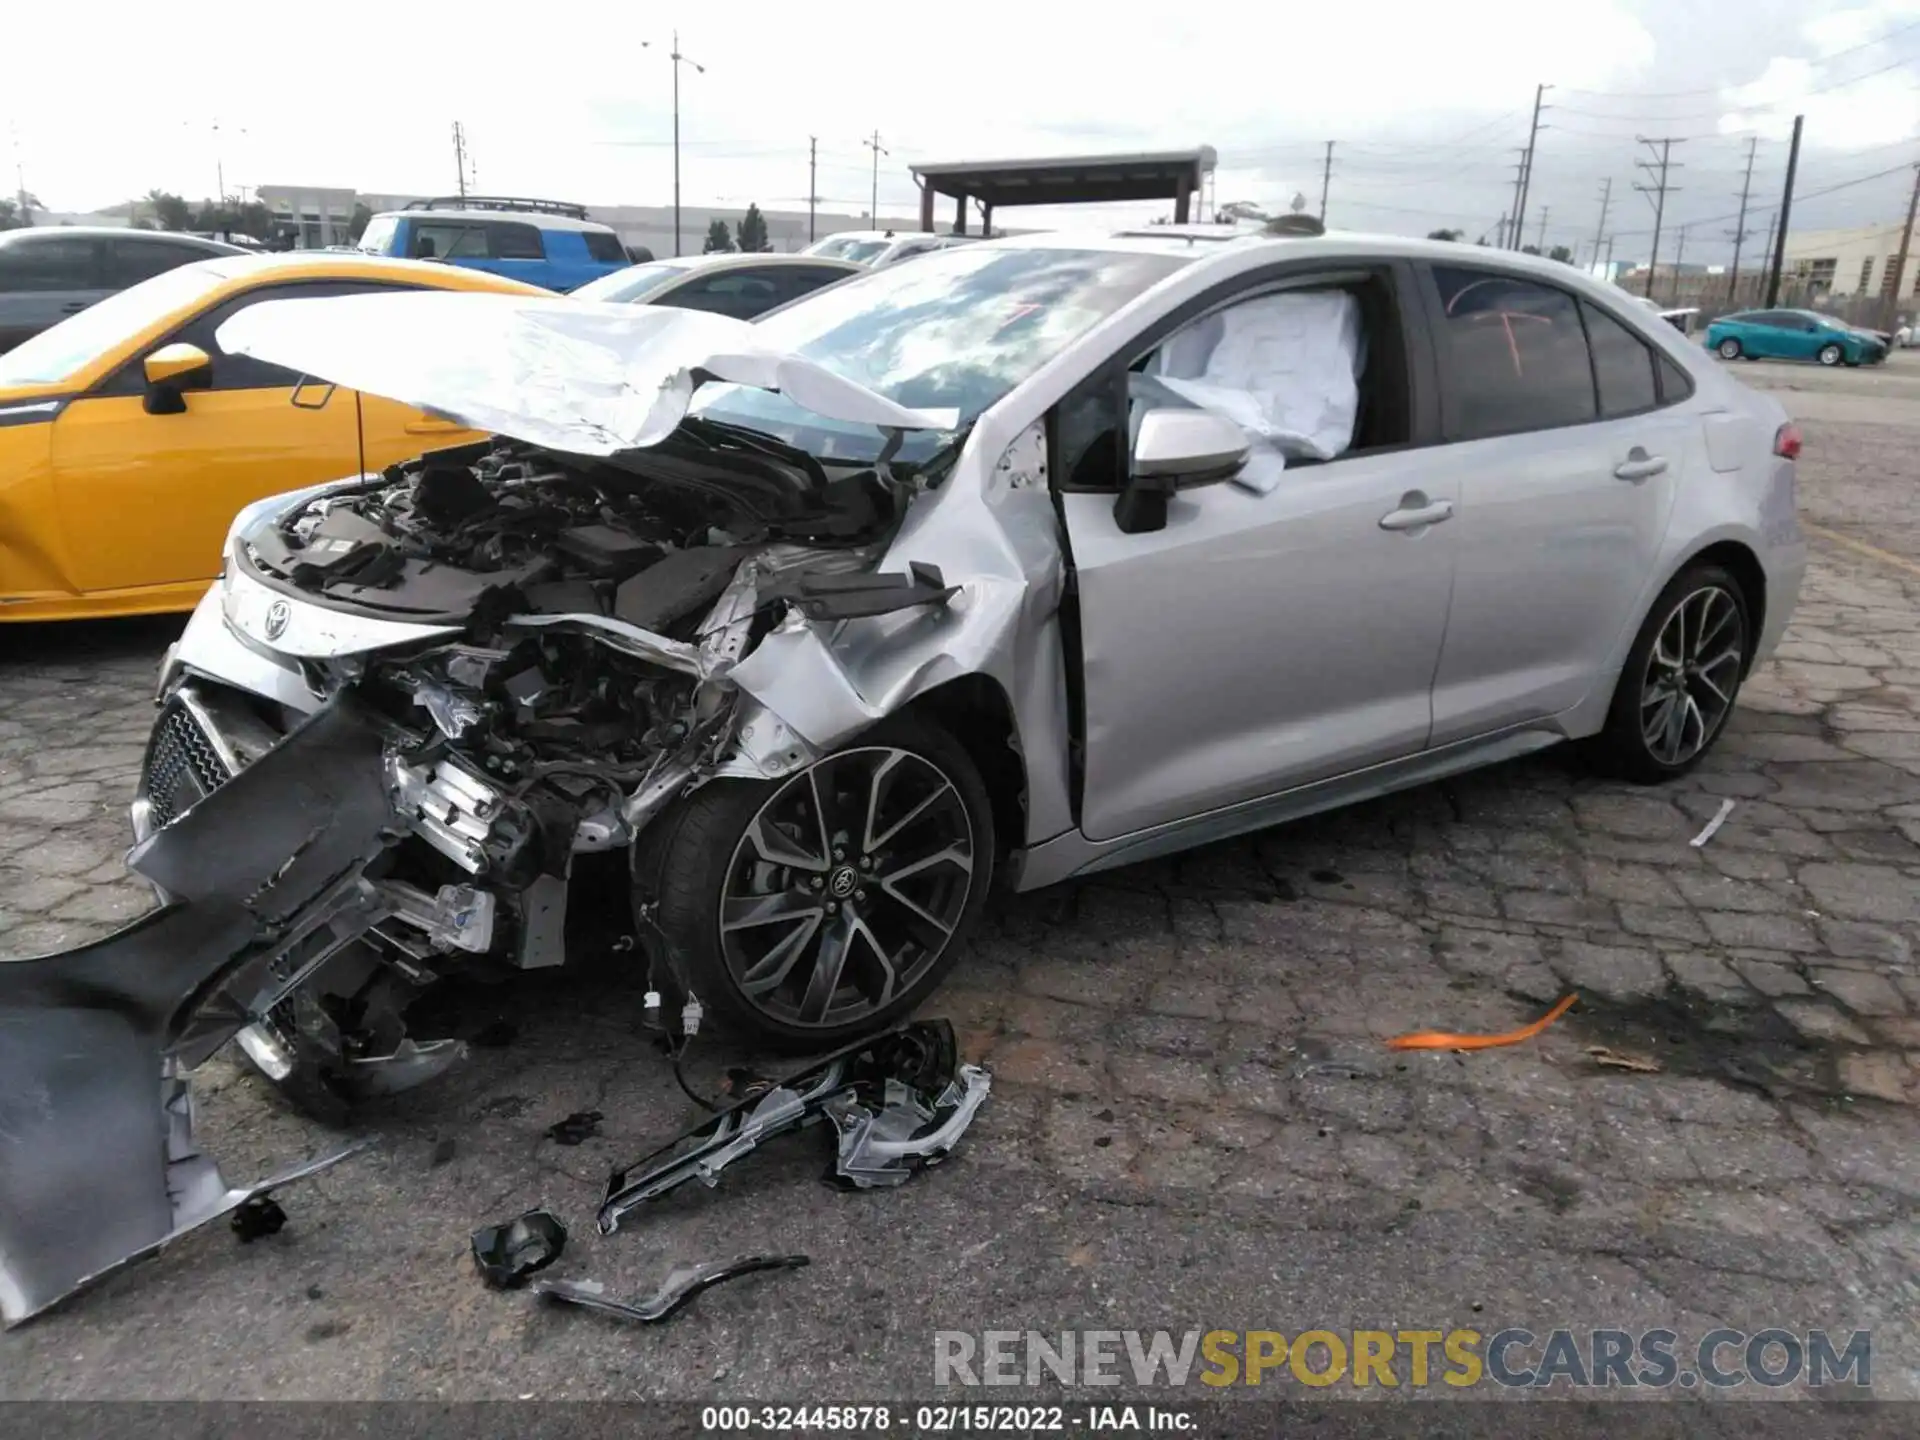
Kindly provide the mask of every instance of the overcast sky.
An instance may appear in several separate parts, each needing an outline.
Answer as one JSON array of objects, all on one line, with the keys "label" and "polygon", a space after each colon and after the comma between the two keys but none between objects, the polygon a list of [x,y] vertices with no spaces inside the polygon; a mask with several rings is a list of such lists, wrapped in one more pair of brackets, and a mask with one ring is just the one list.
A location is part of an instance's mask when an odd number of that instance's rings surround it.
[{"label": "overcast sky", "polygon": [[[1687,258],[1721,258],[1729,245],[1749,140],[1754,140],[1754,245],[1778,203],[1792,115],[1808,117],[1794,229],[1898,221],[1920,153],[1920,0],[1596,0],[1550,8],[1531,0],[1356,0],[1325,6],[1050,5],[1027,0],[853,8],[740,0],[722,8],[685,6],[681,48],[707,71],[681,70],[682,175],[685,203],[805,209],[808,135],[819,136],[821,207],[849,213],[866,209],[873,158],[862,139],[879,130],[881,216],[918,213],[908,163],[1213,144],[1221,158],[1216,197],[1282,209],[1297,192],[1318,210],[1325,141],[1336,141],[1328,214],[1335,227],[1419,233],[1441,225],[1489,233],[1507,208],[1536,83],[1549,83],[1525,238],[1591,247],[1608,178],[1618,259],[1644,252],[1654,211],[1632,185],[1640,135],[1677,137],[1666,230],[1688,223]],[[671,38],[663,7],[570,5],[558,13],[482,3],[410,8],[358,0],[274,10],[272,24],[100,0],[83,13],[41,4],[8,16],[0,131],[29,188],[54,209],[87,210],[163,187],[196,198],[213,192],[218,165],[230,189],[267,183],[345,186],[373,193],[453,189],[452,122],[465,124],[480,189],[621,205],[672,201]],[[1146,218],[1153,206],[1073,212],[1002,212],[1009,225]]]}]

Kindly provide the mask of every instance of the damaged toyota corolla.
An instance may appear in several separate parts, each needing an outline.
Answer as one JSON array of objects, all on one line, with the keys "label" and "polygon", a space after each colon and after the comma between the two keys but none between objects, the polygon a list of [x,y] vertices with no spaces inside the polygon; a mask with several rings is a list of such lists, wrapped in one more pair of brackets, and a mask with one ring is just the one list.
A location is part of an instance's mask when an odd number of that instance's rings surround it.
[{"label": "damaged toyota corolla", "polygon": [[[478,295],[388,295],[260,304],[221,327],[222,349],[441,413],[495,439],[249,507],[231,527],[222,575],[165,661],[128,864],[160,890],[164,908],[97,946],[0,968],[0,1259],[60,1252],[37,1284],[0,1286],[10,1319],[93,1261],[128,1256],[244,1194],[212,1187],[184,1205],[175,1170],[194,1156],[179,1074],[235,1034],[260,1069],[317,1109],[418,1084],[458,1057],[453,1040],[407,1033],[412,997],[464,969],[560,964],[583,869],[622,864],[639,987],[670,991],[760,1041],[820,1051],[893,1023],[939,984],[998,876],[1021,890],[1217,839],[1578,737],[1638,780],[1681,774],[1718,738],[1742,679],[1785,628],[1805,562],[1792,493],[1799,438],[1777,404],[1715,371],[1667,327],[1563,266],[1412,241],[1335,236],[1272,240],[1160,226],[1145,233],[990,240],[854,279],[748,325],[709,314]],[[116,1234],[60,1241],[44,1205],[100,1191],[101,1153],[87,1135],[127,1134]]]}]

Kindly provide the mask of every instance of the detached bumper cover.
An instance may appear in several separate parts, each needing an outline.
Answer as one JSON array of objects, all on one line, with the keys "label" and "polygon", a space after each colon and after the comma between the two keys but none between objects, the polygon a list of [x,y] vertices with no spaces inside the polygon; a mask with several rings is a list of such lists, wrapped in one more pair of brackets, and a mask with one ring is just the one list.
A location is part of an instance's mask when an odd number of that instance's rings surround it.
[{"label": "detached bumper cover", "polygon": [[171,902],[99,942],[55,955],[0,962],[0,1316],[9,1326],[38,1313],[67,1294],[266,1190],[343,1158],[345,1151],[249,1188],[231,1189],[193,1143],[191,1104],[179,1072],[200,1063],[339,948],[330,926],[355,904],[361,869],[390,842],[394,826],[383,770],[383,740],[375,726],[348,704],[334,703],[132,851],[128,866],[168,894]]}]

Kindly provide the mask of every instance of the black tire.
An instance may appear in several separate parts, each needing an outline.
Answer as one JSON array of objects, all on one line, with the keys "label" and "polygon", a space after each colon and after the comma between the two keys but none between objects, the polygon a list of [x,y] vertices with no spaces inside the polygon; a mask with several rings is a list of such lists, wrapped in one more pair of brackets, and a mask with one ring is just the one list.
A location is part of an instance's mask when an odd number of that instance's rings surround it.
[{"label": "black tire", "polygon": [[1717,352],[1723,360],[1730,361],[1740,358],[1743,352],[1741,343],[1737,338],[1729,337],[1718,344]]},{"label": "black tire", "polygon": [[[636,904],[651,904],[674,967],[720,1028],[778,1049],[819,1051],[874,1033],[906,1015],[937,987],[959,958],[991,886],[996,855],[991,802],[967,750],[943,730],[909,716],[891,718],[807,769],[774,782],[719,780],[702,786],[665,817],[636,859]],[[873,857],[848,827],[850,787],[864,783],[874,811],[874,795],[898,788],[915,816],[897,833],[882,826]],[[802,826],[783,817],[805,813],[824,794],[831,840],[847,839],[846,855],[823,856],[823,866],[771,864],[764,855],[782,847],[750,836],[767,836],[801,860],[793,838]],[[909,876],[886,877],[886,863],[914,864],[901,853],[947,832],[964,835],[969,854],[963,894],[956,896],[959,839],[935,853],[943,879],[930,861],[915,878],[917,897],[901,890]],[[795,918],[734,925],[732,943],[722,927],[723,903],[744,915],[751,902],[784,898],[790,905],[768,907],[770,914]],[[808,982],[829,972],[830,925],[844,932],[834,984]],[[747,993],[746,975],[771,966],[780,977],[758,995]],[[749,952],[780,924],[789,926],[756,962]],[[772,955],[797,933],[796,956],[783,964]],[[883,957],[882,948],[904,934],[899,950]],[[923,791],[930,797],[917,811],[908,801]],[[930,941],[951,920],[939,944]],[[889,751],[912,759],[889,761]]]},{"label": "black tire", "polygon": [[[1661,591],[1628,654],[1612,700],[1605,728],[1589,742],[1588,753],[1598,769],[1623,779],[1648,784],[1668,781],[1694,768],[1716,742],[1734,708],[1752,644],[1750,612],[1744,592],[1733,574],[1718,565],[1696,564],[1682,571]],[[1674,713],[1660,708],[1662,695],[1672,693],[1680,710],[1681,748],[1664,755],[1648,740],[1648,729]],[[1669,628],[1683,603],[1694,607],[1691,632],[1682,621],[1681,658],[1707,661],[1706,676],[1684,670],[1677,682],[1669,658],[1674,648]],[[1693,699],[1698,728],[1687,720],[1685,700]],[[1699,597],[1711,591],[1726,601],[1702,605]],[[1714,711],[1719,690],[1725,690],[1725,704]],[[1689,642],[1699,644],[1693,657],[1685,653]],[[1672,736],[1662,728],[1662,745]]]},{"label": "black tire", "polygon": [[1821,348],[1817,353],[1816,358],[1821,365],[1828,367],[1837,366],[1844,358],[1844,350],[1838,343],[1829,343]]}]

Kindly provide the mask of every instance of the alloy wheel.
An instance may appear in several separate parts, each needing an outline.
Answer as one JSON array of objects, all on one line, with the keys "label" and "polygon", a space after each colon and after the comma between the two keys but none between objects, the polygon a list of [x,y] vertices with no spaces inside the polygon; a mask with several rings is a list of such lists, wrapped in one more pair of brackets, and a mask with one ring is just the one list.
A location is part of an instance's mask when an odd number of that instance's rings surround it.
[{"label": "alloy wheel", "polygon": [[1741,353],[1740,341],[1730,338],[1722,341],[1718,348],[1722,358],[1728,360],[1738,358]]},{"label": "alloy wheel", "polygon": [[1843,357],[1843,351],[1839,345],[1829,345],[1822,348],[1818,353],[1817,358],[1822,365],[1831,367],[1839,364]]},{"label": "alloy wheel", "polygon": [[1664,766],[1678,767],[1693,759],[1712,741],[1733,706],[1745,653],[1744,618],[1737,599],[1722,587],[1709,584],[1684,595],[1662,623],[1649,656],[1641,687],[1640,718],[1642,737],[1650,754]]},{"label": "alloy wheel", "polygon": [[732,853],[721,892],[718,920],[722,952],[730,976],[746,1003],[789,1026],[825,1029],[850,1024],[882,1008],[918,981],[942,954],[966,910],[974,879],[974,826],[965,802],[951,778],[929,759],[909,750],[875,745],[834,754],[787,779],[755,813]]}]

